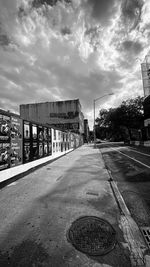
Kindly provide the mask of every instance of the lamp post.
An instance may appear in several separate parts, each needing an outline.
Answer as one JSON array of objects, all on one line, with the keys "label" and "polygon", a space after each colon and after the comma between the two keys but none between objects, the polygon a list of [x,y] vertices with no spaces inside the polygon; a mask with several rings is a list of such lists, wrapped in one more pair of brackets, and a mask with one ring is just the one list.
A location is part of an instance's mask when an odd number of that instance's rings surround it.
[{"label": "lamp post", "polygon": [[97,98],[93,100],[94,114],[94,125],[93,129],[94,137],[94,148],[96,145],[96,138],[95,125],[95,105],[96,101],[106,96],[112,95],[115,93],[109,93],[107,94],[106,94]]}]

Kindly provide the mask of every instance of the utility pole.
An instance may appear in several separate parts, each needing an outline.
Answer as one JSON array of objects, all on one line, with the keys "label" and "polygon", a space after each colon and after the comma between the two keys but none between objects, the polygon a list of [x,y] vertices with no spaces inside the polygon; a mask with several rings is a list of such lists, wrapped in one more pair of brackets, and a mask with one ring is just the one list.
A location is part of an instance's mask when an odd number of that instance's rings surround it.
[{"label": "utility pole", "polygon": [[96,131],[95,126],[95,105],[96,101],[106,96],[113,95],[115,94],[113,93],[109,93],[107,94],[106,94],[97,98],[93,100],[93,104],[94,116],[94,122],[93,126],[94,124],[93,128],[94,140],[94,147],[96,147],[96,133],[95,129]]}]

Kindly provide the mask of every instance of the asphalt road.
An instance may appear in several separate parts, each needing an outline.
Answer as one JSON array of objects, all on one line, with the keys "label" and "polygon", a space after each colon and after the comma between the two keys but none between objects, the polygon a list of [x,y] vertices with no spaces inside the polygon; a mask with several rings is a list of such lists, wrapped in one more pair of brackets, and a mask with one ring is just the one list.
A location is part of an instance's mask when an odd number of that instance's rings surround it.
[{"label": "asphalt road", "polygon": [[132,216],[137,223],[139,227],[144,227],[150,225],[150,148],[130,146],[125,146],[119,143],[103,143],[98,145],[101,152],[106,166],[109,171],[110,175],[114,181],[116,181],[120,192],[123,197],[128,208]]}]

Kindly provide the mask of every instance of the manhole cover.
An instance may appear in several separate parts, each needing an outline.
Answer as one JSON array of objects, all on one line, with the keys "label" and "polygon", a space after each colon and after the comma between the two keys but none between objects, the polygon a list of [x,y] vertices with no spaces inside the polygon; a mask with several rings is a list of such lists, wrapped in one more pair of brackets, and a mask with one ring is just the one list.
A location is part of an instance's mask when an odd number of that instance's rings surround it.
[{"label": "manhole cover", "polygon": [[67,238],[69,242],[71,242],[74,247],[78,250],[86,254],[95,256],[98,255],[103,255],[107,253],[113,249],[115,245],[116,241],[116,233],[112,226],[111,227],[110,223],[103,219],[93,216],[85,216],[79,218],[75,221],[72,224],[67,233]]}]

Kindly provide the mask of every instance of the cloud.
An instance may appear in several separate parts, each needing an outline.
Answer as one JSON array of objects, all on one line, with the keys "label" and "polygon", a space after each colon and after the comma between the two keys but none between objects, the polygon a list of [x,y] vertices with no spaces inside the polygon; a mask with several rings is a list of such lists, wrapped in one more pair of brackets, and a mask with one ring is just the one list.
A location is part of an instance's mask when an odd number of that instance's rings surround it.
[{"label": "cloud", "polygon": [[8,46],[10,42],[10,41],[7,35],[0,33],[0,45],[3,46]]},{"label": "cloud", "polygon": [[69,27],[66,26],[62,28],[61,31],[62,34],[65,35],[71,34],[71,31]]},{"label": "cloud", "polygon": [[97,103],[97,108],[116,106],[123,100],[130,97],[138,94],[142,95],[142,85],[139,60],[136,60],[137,56],[142,59],[149,50],[149,26],[150,4],[137,1],[125,1],[111,0],[106,1],[86,0],[58,1],[6,0],[1,0],[0,5],[0,51],[1,55],[0,68],[0,82],[1,86],[0,103],[1,107],[5,109],[9,109],[18,111],[19,104],[24,103],[72,99],[79,98],[82,105],[84,114],[90,121],[90,127],[92,130],[93,118],[93,100],[108,93],[114,92],[115,96],[104,98]]},{"label": "cloud", "polygon": [[88,8],[89,6],[90,8],[91,14],[93,18],[100,22],[101,22],[102,25],[106,25],[110,24],[112,18],[116,13],[118,9],[119,1],[117,0],[100,0],[102,1],[96,0],[87,0],[86,4]]},{"label": "cloud", "polygon": [[144,6],[144,1],[142,0],[123,0],[122,3],[122,14],[125,24],[130,28],[128,29],[133,30],[139,23],[141,19],[142,10],[143,4]]},{"label": "cloud", "polygon": [[121,66],[129,69],[130,68],[134,67],[135,63],[135,61],[140,54],[143,50],[143,45],[140,41],[136,41],[128,40],[129,39],[125,40],[118,46],[118,50],[119,50],[122,56],[122,58],[119,58],[120,64]]},{"label": "cloud", "polygon": [[128,52],[131,53],[135,54],[136,55],[141,52],[143,48],[141,43],[139,42],[135,42],[128,40],[126,42],[125,40],[122,44],[123,49]]},{"label": "cloud", "polygon": [[[35,6],[36,8],[41,6],[42,5],[48,5],[52,6],[56,5],[58,1],[62,1],[60,0],[33,0],[32,4],[34,8]],[[70,0],[64,0],[65,3],[69,4],[73,1]]]}]

